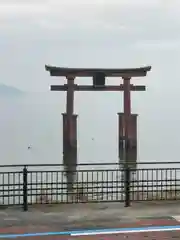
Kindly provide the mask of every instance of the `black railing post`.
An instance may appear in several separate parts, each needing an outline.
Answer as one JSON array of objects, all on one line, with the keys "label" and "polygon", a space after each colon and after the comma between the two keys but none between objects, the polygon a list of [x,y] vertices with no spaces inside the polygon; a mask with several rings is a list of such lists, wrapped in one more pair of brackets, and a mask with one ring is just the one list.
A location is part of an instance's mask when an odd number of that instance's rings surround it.
[{"label": "black railing post", "polygon": [[126,165],[124,169],[125,171],[125,177],[124,181],[125,179],[125,185],[124,183],[125,189],[124,187],[125,193],[125,207],[129,207],[130,205],[130,179],[131,171],[129,167],[129,166]]},{"label": "black railing post", "polygon": [[28,192],[27,187],[28,183],[27,185],[27,179],[28,171],[26,167],[27,166],[24,166],[23,171],[23,211],[28,211],[28,203],[27,198]]}]

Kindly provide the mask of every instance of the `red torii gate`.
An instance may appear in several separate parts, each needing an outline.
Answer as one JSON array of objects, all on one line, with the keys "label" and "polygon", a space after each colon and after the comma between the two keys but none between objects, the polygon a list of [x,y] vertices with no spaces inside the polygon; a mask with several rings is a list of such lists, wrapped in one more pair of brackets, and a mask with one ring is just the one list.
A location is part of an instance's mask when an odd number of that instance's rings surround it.
[{"label": "red torii gate", "polygon": [[[138,68],[119,69],[87,68],[67,68],[51,66],[46,65],[45,69],[50,72],[50,76],[62,77],[66,77],[67,81],[67,84],[61,85],[51,85],[51,91],[67,91],[66,109],[66,113],[63,114],[63,155],[64,153],[63,161],[66,170],[67,176],[67,182],[68,190],[72,191],[73,187],[74,175],[76,171],[77,159],[77,115],[74,114],[74,91],[124,91],[124,112],[119,114],[119,158],[126,163],[134,161],[137,161],[137,129],[136,122],[137,114],[131,114],[131,102],[130,91],[145,91],[146,89],[144,85],[136,85],[130,84],[130,79],[133,77],[143,77],[147,75],[147,72],[151,70],[150,66]],[[78,85],[74,83],[76,77],[93,77],[93,85]],[[121,77],[123,80],[123,84],[117,85],[106,85],[105,82],[106,77]]]}]

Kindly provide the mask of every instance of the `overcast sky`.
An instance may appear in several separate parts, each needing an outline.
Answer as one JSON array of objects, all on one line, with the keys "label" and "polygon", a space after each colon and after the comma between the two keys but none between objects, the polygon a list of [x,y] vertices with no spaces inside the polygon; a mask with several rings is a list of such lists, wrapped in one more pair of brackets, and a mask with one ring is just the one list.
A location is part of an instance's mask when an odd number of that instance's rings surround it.
[{"label": "overcast sky", "polygon": [[[152,65],[152,70],[147,77],[140,80],[134,79],[136,83],[144,83],[147,87],[147,93],[133,93],[133,112],[140,113],[140,120],[141,144],[145,149],[149,148],[148,156],[144,153],[143,158],[156,158],[153,153],[155,146],[160,160],[164,158],[170,160],[173,144],[177,150],[180,143],[178,131],[179,127],[173,127],[180,121],[180,117],[178,105],[180,84],[179,79],[180,53],[180,0],[174,0],[90,0],[0,0],[0,74],[2,83],[14,86],[25,91],[48,92],[50,84],[57,82],[45,72],[44,64],[72,67],[138,67],[148,65]],[[76,109],[81,116],[89,114],[90,119],[88,124],[92,124],[93,114],[86,106],[92,106],[92,100],[97,103],[94,107],[94,114],[98,114],[98,124],[102,116],[108,121],[102,126],[111,132],[111,126],[115,124],[116,112],[121,111],[122,104],[120,94],[111,93],[95,95],[89,94],[85,95],[78,93]],[[62,101],[58,106],[59,111],[55,119],[64,109]],[[173,160],[180,160],[178,150],[174,155]],[[168,151],[169,139],[175,139],[173,143]],[[158,150],[157,146],[162,139],[166,139]],[[44,108],[49,103],[45,101]],[[50,102],[57,103],[57,99]],[[116,133],[115,127],[112,134]],[[168,153],[163,153],[165,148]],[[54,97],[58,94],[52,93]]]},{"label": "overcast sky", "polygon": [[139,0],[53,0],[0,0],[0,25],[1,29],[0,34],[1,70],[1,78],[3,82],[16,86],[22,89],[37,91],[47,91],[50,81],[52,81],[44,69],[44,64],[52,64],[60,66],[78,67],[137,67],[147,65],[152,65],[152,72],[145,81],[151,85],[166,88],[163,84],[171,77],[171,81],[176,82],[178,76],[177,72],[180,46],[180,33],[179,29],[180,25],[180,4],[179,0],[151,0],[149,1]]}]

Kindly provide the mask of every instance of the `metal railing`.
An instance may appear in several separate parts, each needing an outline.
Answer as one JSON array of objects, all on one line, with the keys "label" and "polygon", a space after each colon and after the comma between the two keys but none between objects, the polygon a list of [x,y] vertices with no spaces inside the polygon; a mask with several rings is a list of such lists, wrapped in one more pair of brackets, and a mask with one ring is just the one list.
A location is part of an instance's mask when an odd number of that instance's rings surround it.
[{"label": "metal railing", "polygon": [[67,186],[65,172],[62,165],[52,164],[30,165],[0,165],[0,206],[7,206],[22,205],[24,210],[27,211],[29,205],[44,204],[60,204],[67,203],[90,202],[124,202],[126,207],[130,205],[131,202],[136,201],[171,200],[180,199],[180,162],[144,162],[138,163],[136,169],[131,169],[127,166],[121,166],[118,164],[105,163],[89,164],[81,164],[77,166],[77,172],[74,186],[74,190],[70,193],[67,192]]}]

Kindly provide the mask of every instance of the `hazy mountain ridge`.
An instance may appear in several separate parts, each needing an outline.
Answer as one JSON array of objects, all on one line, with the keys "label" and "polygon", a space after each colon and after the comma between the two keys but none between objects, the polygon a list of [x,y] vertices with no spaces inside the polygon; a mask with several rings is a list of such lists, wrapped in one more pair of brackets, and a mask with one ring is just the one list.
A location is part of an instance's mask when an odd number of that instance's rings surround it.
[{"label": "hazy mountain ridge", "polygon": [[12,86],[9,86],[4,84],[0,84],[0,96],[21,96],[24,92],[19,89]]}]

